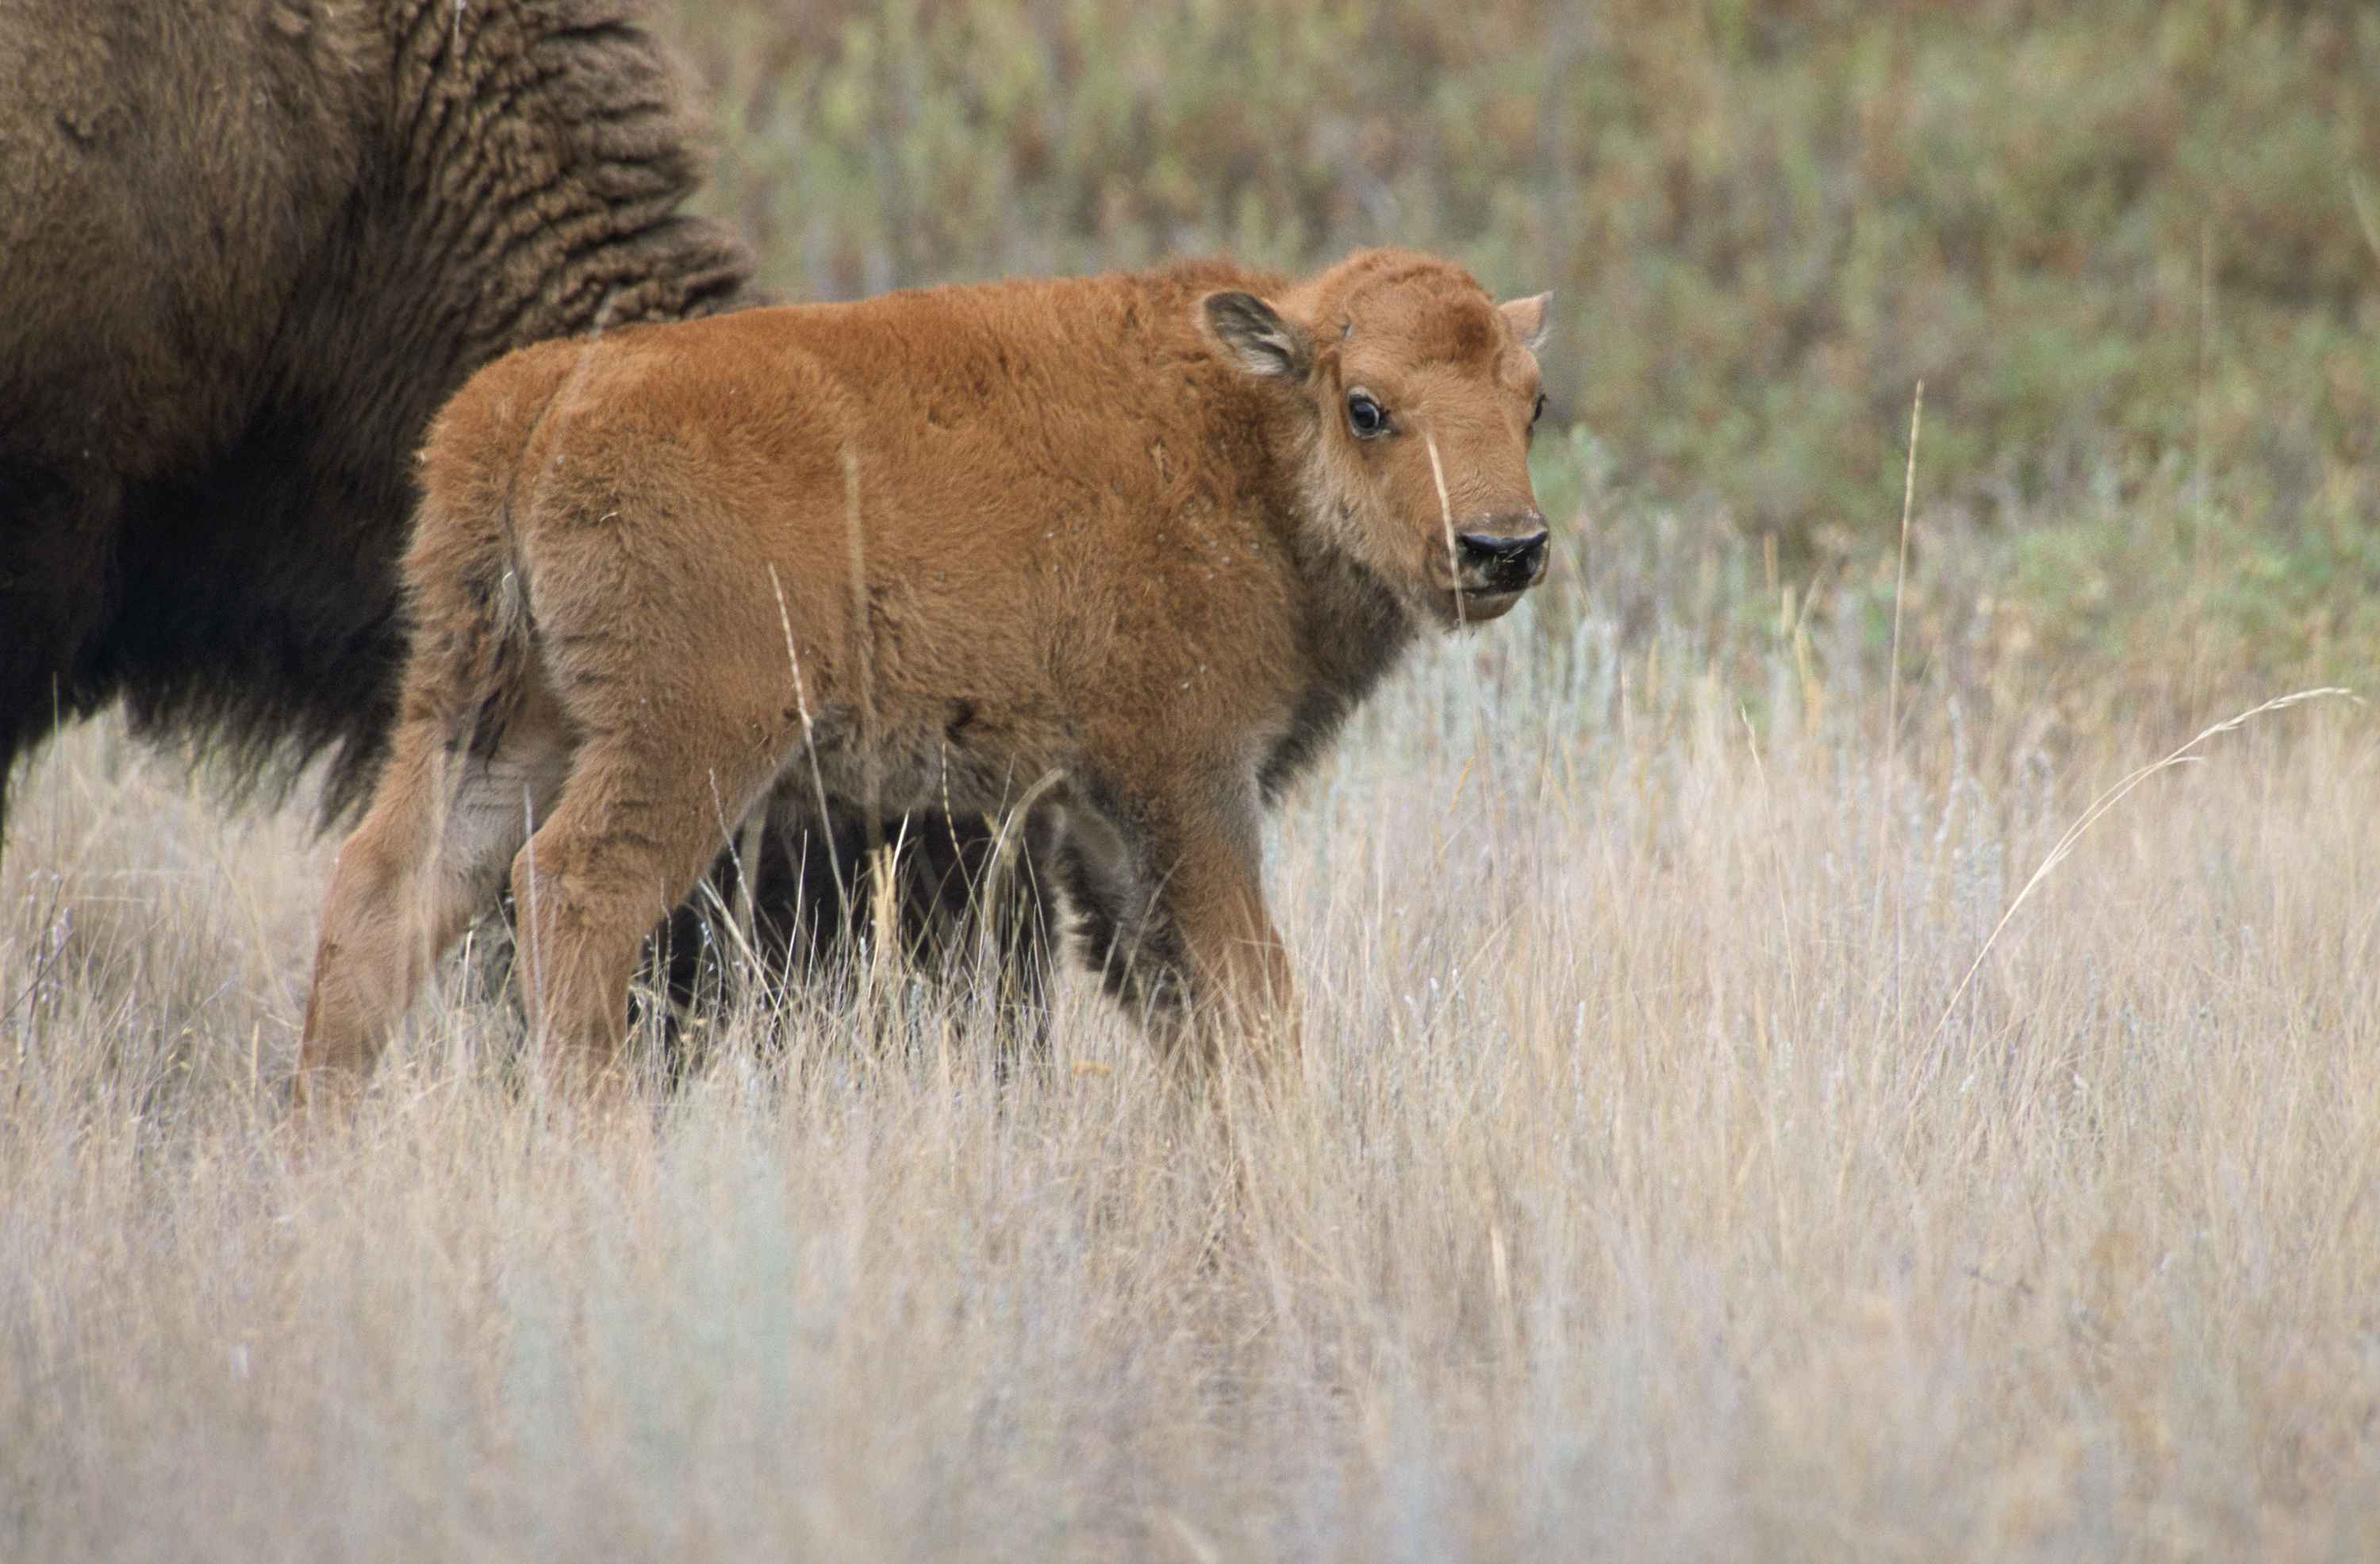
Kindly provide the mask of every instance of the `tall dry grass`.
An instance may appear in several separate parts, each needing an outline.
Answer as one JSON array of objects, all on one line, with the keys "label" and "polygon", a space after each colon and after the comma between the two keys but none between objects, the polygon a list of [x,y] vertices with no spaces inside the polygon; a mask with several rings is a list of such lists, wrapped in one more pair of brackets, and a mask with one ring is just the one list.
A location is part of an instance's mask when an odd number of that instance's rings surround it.
[{"label": "tall dry grass", "polygon": [[1882,741],[1883,692],[1823,701],[1782,664],[1756,726],[1717,676],[1640,654],[1590,604],[1557,657],[1503,626],[1449,647],[1395,683],[1279,823],[1269,873],[1298,962],[1306,1015],[1304,1091],[1216,1128],[1170,1095],[1130,1030],[1076,983],[1064,993],[1051,1068],[999,1081],[965,1009],[892,983],[869,1020],[796,999],[769,1047],[746,1011],[706,1072],[632,1122],[580,1123],[504,1069],[514,1021],[468,972],[426,1007],[352,1132],[301,1142],[281,1106],[325,850],[290,819],[226,825],[202,791],[103,728],[60,744],[23,788],[0,892],[0,1558],[2350,1558],[2380,1555],[2380,731],[2343,702],[2272,714],[2142,785],[2035,890],[1949,1008],[2002,912],[2093,796],[2170,741],[2111,729],[2058,750],[1916,694],[1897,745]]}]

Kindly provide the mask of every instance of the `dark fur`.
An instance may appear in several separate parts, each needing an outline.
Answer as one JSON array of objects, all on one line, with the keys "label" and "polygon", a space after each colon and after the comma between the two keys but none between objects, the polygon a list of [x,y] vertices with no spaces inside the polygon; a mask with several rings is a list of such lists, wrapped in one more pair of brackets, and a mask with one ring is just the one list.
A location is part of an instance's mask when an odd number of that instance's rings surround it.
[{"label": "dark fur", "polygon": [[[892,890],[903,957],[965,990],[979,980],[993,979],[1004,1065],[1013,1053],[1040,1057],[1049,1045],[1048,991],[1059,947],[1060,915],[1054,881],[1064,882],[1069,867],[1057,852],[1046,817],[1032,814],[1010,826],[1018,833],[1009,861],[995,866],[999,839],[979,819],[932,814],[885,823],[873,843],[893,849],[900,868]],[[766,830],[752,886],[753,940],[769,969],[798,982],[814,982],[861,953],[879,871],[863,817],[845,815],[823,834],[783,821]],[[728,970],[738,955],[731,915],[739,900],[743,866],[734,852],[723,855],[711,879],[716,898],[702,894],[675,914],[666,934],[664,976],[676,1006],[701,1006],[729,985]],[[1076,888],[1076,905],[1094,914]]]},{"label": "dark fur", "polygon": [[676,211],[699,176],[688,122],[666,58],[621,0],[374,0],[334,6],[307,0],[13,0],[0,20],[0,249],[10,267],[9,307],[0,311],[0,779],[59,722],[124,698],[141,728],[200,734],[247,779],[285,776],[292,761],[331,751],[334,810],[358,792],[385,739],[401,646],[394,569],[412,509],[411,456],[431,414],[474,369],[515,346],[614,324],[708,314],[737,301],[750,262],[727,231]]}]

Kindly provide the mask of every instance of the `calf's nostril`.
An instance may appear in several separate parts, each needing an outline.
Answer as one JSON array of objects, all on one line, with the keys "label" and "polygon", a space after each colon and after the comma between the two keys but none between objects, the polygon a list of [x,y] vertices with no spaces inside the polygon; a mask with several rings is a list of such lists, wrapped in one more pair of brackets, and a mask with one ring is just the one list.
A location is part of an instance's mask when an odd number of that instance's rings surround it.
[{"label": "calf's nostril", "polygon": [[1508,536],[1476,532],[1462,534],[1458,539],[1463,564],[1484,570],[1495,582],[1533,581],[1543,568],[1549,535],[1543,528],[1526,534]]},{"label": "calf's nostril", "polygon": [[1465,533],[1458,539],[1465,561],[1481,564],[1499,564],[1514,557],[1516,549],[1524,540],[1483,533]]}]

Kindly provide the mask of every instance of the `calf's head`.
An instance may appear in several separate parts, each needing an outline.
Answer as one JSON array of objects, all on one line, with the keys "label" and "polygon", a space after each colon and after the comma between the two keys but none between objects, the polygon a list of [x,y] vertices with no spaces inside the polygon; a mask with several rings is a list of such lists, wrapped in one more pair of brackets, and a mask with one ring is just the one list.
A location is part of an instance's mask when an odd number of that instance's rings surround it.
[{"label": "calf's head", "polygon": [[1546,573],[1549,535],[1533,493],[1527,460],[1531,434],[1544,404],[1536,348],[1546,334],[1548,295],[1496,303],[1465,272],[1447,263],[1409,251],[1365,251],[1272,301],[1244,292],[1208,293],[1199,303],[1204,324],[1228,358],[1244,373],[1273,381],[1301,408],[1306,439],[1298,443],[1309,519],[1328,544],[1368,568],[1425,617],[1452,625],[1500,617]]}]

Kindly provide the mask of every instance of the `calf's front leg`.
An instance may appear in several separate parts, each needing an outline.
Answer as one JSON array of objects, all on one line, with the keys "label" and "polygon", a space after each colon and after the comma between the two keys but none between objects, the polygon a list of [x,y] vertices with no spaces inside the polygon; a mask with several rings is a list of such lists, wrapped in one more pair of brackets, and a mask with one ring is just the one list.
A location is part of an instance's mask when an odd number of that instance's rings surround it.
[{"label": "calf's front leg", "polygon": [[1183,810],[1160,835],[1172,849],[1154,865],[1161,876],[1154,905],[1154,952],[1189,1001],[1186,1007],[1166,1007],[1150,1017],[1159,1044],[1171,1055],[1186,1054],[1207,1068],[1222,1061],[1222,1049],[1235,1049],[1237,1058],[1265,1073],[1295,1059],[1301,1043],[1288,955],[1269,915],[1262,890],[1259,826],[1253,800],[1241,808]]}]

